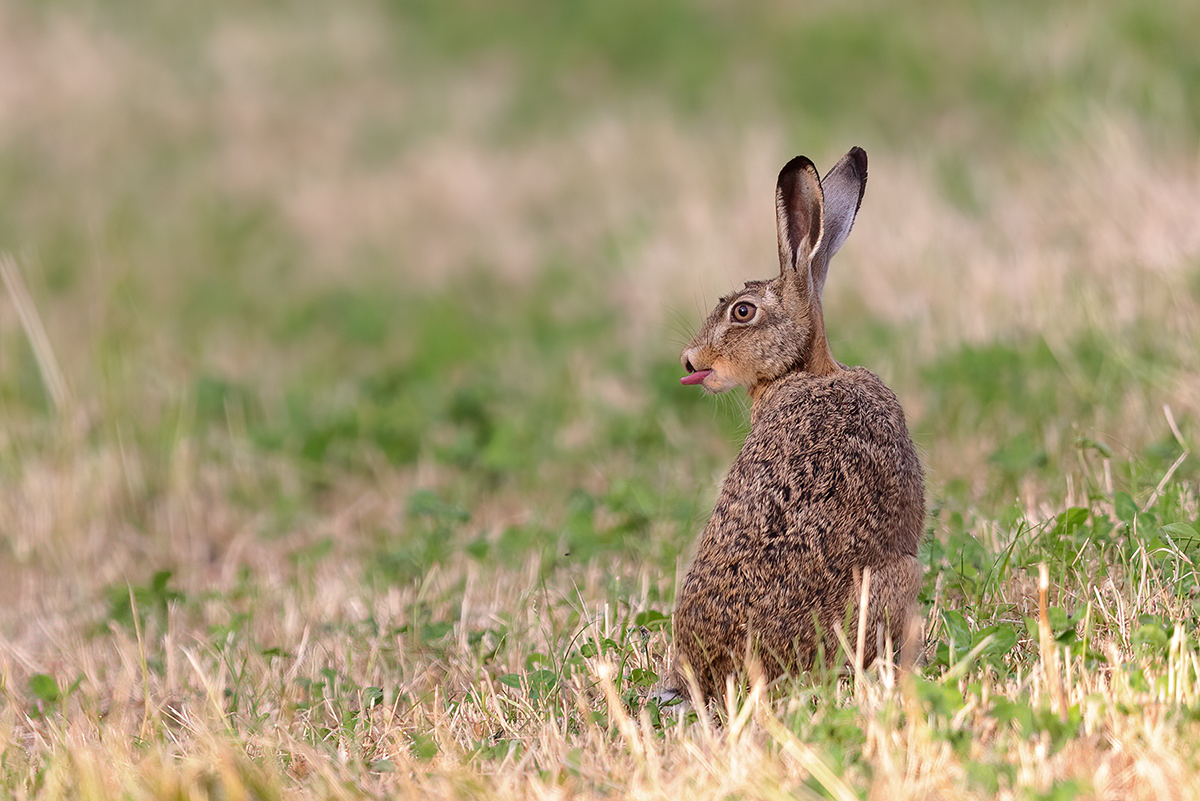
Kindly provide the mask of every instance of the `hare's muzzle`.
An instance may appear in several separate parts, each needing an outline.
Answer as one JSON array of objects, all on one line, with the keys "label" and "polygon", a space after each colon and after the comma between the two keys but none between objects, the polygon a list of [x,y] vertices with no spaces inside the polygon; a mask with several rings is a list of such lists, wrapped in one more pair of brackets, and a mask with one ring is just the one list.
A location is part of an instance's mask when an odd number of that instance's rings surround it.
[{"label": "hare's muzzle", "polygon": [[702,384],[705,379],[713,372],[711,369],[702,370],[693,372],[688,375],[681,378],[680,381],[682,385],[691,385]]}]

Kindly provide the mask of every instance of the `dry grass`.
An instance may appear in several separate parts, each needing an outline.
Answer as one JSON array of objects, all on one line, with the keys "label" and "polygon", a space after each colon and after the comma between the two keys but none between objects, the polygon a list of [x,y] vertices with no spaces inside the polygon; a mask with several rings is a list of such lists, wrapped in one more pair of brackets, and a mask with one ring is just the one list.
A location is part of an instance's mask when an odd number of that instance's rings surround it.
[{"label": "dry grass", "polygon": [[[377,593],[362,591],[337,560],[325,560],[300,580],[250,546],[235,560],[257,567],[251,599],[236,600],[239,582],[215,578],[212,598],[188,612],[175,608],[158,627],[134,633],[115,626],[104,636],[84,633],[76,611],[74,626],[24,604],[39,634],[24,646],[6,640],[1,673],[8,695],[0,740],[14,797],[355,797],[678,797],[778,796],[889,797],[990,797],[985,784],[971,784],[977,765],[1009,764],[1013,770],[1001,798],[1048,790],[1068,779],[1093,798],[1193,798],[1196,722],[1186,711],[1200,703],[1200,650],[1180,631],[1163,662],[1136,659],[1117,641],[1103,670],[1043,656],[1030,671],[999,682],[969,665],[921,687],[882,668],[855,687],[835,684],[816,696],[804,690],[734,699],[715,719],[657,727],[646,711],[632,715],[613,684],[614,665],[594,657],[548,701],[500,684],[495,677],[521,671],[528,653],[564,653],[564,638],[624,636],[612,610],[590,608],[609,576],[596,568],[537,587],[528,574],[484,571],[460,564],[446,566],[417,586]],[[1055,742],[1053,727],[1028,737],[995,719],[995,699],[1018,699],[1057,717],[1048,682],[1063,686],[1062,716],[1076,715],[1069,743]],[[18,688],[33,671],[81,677],[84,689],[47,717],[30,718]],[[831,710],[847,712],[837,720],[861,741],[863,762],[846,772],[816,733]],[[425,643],[411,633],[397,632],[424,599],[433,620],[456,616],[446,605],[462,605],[460,621],[445,643]],[[1096,597],[1097,628],[1120,631],[1127,605],[1151,608],[1111,585]],[[344,675],[347,686],[314,705],[294,679],[316,675],[320,666]],[[510,636],[489,665],[482,664],[465,635],[502,622]],[[247,611],[250,620],[225,640],[212,629]],[[564,601],[585,615],[569,632],[560,631]],[[661,633],[650,640],[651,666],[660,668],[665,645]],[[387,702],[365,711],[370,686],[387,688]],[[941,693],[962,693],[957,709],[929,701]],[[281,657],[262,656],[251,644],[281,649]],[[144,661],[147,650],[166,664],[150,670]],[[479,756],[489,742],[500,745],[500,756]],[[231,714],[229,689],[236,692],[242,711]],[[1148,684],[1138,687],[1128,678],[1135,668]]]}]

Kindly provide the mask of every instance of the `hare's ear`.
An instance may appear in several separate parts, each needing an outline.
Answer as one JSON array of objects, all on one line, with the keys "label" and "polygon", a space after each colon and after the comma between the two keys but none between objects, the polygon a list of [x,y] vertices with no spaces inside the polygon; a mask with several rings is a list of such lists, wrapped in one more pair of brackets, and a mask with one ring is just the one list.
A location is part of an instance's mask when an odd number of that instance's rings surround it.
[{"label": "hare's ear", "polygon": [[828,171],[821,183],[824,199],[824,233],[812,260],[812,275],[815,289],[818,295],[822,291],[830,260],[844,243],[850,232],[863,197],[867,179],[867,155],[861,147],[854,147],[832,168]]},{"label": "hare's ear", "polygon": [[790,161],[780,172],[777,185],[776,198],[778,230],[778,244],[781,274],[786,278],[791,270],[801,271],[807,284],[809,260],[820,245],[822,226],[822,211],[823,205],[821,184],[816,170],[812,162],[804,156],[798,156]]}]

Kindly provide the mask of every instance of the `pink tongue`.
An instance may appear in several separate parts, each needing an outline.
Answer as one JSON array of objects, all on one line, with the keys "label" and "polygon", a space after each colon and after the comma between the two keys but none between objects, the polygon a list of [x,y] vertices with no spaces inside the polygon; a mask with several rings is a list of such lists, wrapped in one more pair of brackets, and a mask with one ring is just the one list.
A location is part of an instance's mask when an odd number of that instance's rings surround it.
[{"label": "pink tongue", "polygon": [[694,372],[680,379],[680,383],[684,385],[692,385],[701,384],[712,372],[711,368]]}]

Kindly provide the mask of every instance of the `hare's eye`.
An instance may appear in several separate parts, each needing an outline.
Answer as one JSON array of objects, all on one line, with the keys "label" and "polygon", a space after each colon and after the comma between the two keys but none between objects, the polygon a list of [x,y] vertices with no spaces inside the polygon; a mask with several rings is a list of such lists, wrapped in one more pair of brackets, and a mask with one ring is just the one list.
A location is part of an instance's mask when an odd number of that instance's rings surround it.
[{"label": "hare's eye", "polygon": [[751,303],[743,301],[736,304],[732,307],[731,314],[732,319],[736,322],[747,322],[754,318],[757,309],[755,305]]}]

